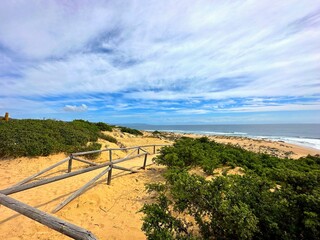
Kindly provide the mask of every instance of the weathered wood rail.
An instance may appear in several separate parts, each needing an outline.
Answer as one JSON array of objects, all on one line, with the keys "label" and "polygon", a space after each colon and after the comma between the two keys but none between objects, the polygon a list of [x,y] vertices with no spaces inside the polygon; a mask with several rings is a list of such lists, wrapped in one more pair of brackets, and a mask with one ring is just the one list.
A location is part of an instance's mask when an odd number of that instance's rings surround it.
[{"label": "weathered wood rail", "polygon": [[49,214],[28,205],[3,194],[0,193],[0,204],[1,204],[17,212],[34,220],[55,230],[63,234],[75,239],[84,240],[93,240],[98,239],[91,232],[75,225],[53,216]]},{"label": "weathered wood rail", "polygon": [[[134,173],[139,171],[119,166],[115,165],[138,157],[144,156],[143,164],[141,169],[145,169],[148,155],[156,153],[156,147],[168,146],[164,144],[155,144],[124,148],[110,148],[85,152],[73,153],[68,157],[24,179],[11,187],[1,190],[0,191],[0,204],[1,204],[42,224],[74,239],[92,240],[97,239],[91,232],[87,230],[65,221],[10,197],[8,195],[54,182],[58,181],[102,168],[106,168],[105,169],[79,189],[72,194],[57,206],[53,211],[54,214],[84,192],[99,179],[108,173],[107,180],[107,184],[110,185],[112,177],[112,168],[127,171]],[[100,164],[78,157],[101,152],[109,152],[109,157],[108,161]],[[61,165],[68,162],[67,173],[34,181],[38,177],[51,170]],[[124,158],[112,160],[112,151],[127,151],[132,149],[132,152],[127,154]],[[87,164],[91,166],[78,170],[72,171],[72,161],[78,161]],[[151,153],[146,150],[151,147]]]}]

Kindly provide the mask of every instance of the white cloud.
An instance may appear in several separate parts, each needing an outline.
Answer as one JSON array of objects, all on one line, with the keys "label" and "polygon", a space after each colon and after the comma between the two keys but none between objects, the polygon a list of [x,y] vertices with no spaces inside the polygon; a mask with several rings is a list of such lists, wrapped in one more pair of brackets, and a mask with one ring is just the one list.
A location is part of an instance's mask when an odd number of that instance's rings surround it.
[{"label": "white cloud", "polygon": [[63,111],[70,112],[84,112],[88,110],[88,109],[87,105],[83,104],[82,104],[78,106],[74,105],[66,105],[63,109],[65,110]]},{"label": "white cloud", "polygon": [[179,114],[188,114],[186,115],[195,114],[205,114],[210,112],[209,110],[203,109],[183,109],[181,110],[180,110],[175,111]]},{"label": "white cloud", "polygon": [[296,104],[268,105],[263,106],[259,105],[244,106],[240,107],[224,109],[221,111],[234,112],[266,112],[285,111],[295,111],[316,110],[320,111],[320,104],[318,101],[317,103],[309,104]]},{"label": "white cloud", "polygon": [[[203,100],[218,99],[238,98],[269,97],[280,98],[284,96],[302,97],[318,95],[320,91],[319,53],[320,49],[320,2],[312,0],[294,0],[271,2],[266,0],[254,1],[211,1],[207,0],[195,1],[178,0],[174,1],[86,1],[66,2],[52,1],[1,1],[0,6],[0,60],[0,95],[20,99],[27,97],[67,96],[89,94],[116,94],[124,91],[123,102],[117,103],[120,109],[125,110],[135,108],[128,103],[133,99],[141,101],[182,100],[197,104]],[[300,105],[288,107],[280,103],[278,107],[272,106],[272,109],[318,109],[319,103],[311,106]],[[266,111],[269,107],[252,106],[243,106],[242,111]],[[75,111],[84,111],[88,108],[75,105],[65,105],[64,110]],[[178,109],[188,114],[202,114],[204,110]],[[64,104],[71,102],[79,104],[82,100],[66,99]],[[12,77],[8,72],[18,72],[21,77]],[[104,106],[112,103],[100,100]]]},{"label": "white cloud", "polygon": [[109,11],[107,5],[102,4],[102,1],[95,1],[95,5],[85,1],[77,2],[63,3],[60,1],[25,1],[2,1],[0,11],[0,29],[1,43],[10,49],[25,57],[33,59],[60,56],[64,56],[66,53],[78,50],[88,41],[94,39],[96,35],[108,29],[107,23],[115,19],[114,12]]}]

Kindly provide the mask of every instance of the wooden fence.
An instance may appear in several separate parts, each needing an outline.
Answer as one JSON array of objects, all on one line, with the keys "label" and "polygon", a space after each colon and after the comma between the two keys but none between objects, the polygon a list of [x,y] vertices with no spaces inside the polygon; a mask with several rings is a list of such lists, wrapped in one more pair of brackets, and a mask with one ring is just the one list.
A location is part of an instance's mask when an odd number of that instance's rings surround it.
[{"label": "wooden fence", "polygon": [[[1,190],[0,191],[0,204],[1,204],[30,218],[41,223],[46,226],[75,239],[81,239],[88,240],[97,239],[91,232],[75,225],[67,222],[26,204],[12,198],[8,196],[8,195],[47,184],[102,168],[103,170],[97,175],[58,205],[52,212],[55,213],[61,209],[85,191],[99,179],[103,176],[107,174],[107,184],[110,185],[112,177],[112,168],[127,171],[134,173],[139,171],[119,166],[115,165],[138,157],[144,156],[143,163],[141,169],[145,169],[148,155],[157,153],[157,148],[168,145],[161,144],[155,145],[153,144],[134,147],[122,148],[110,148],[99,150],[85,152],[73,153],[66,158],[24,179],[11,187]],[[68,162],[66,173],[55,176],[34,181],[38,177],[51,170],[65,163]],[[107,161],[99,164],[80,157],[101,152],[109,152]],[[78,161],[90,165],[88,167],[72,171],[72,165],[73,161]],[[128,153],[126,157],[119,159],[113,159],[111,154],[115,151],[125,151]]]}]

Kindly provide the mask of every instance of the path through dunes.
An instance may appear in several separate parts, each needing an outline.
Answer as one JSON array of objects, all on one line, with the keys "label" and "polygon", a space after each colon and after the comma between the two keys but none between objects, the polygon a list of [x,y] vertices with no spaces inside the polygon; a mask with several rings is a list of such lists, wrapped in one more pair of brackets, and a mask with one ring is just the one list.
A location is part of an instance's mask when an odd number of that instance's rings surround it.
[{"label": "path through dunes", "polygon": [[[151,156],[149,156],[146,169],[134,174],[114,169],[112,182],[110,186],[107,185],[105,177],[100,180],[91,188],[55,214],[58,217],[66,220],[91,231],[100,239],[127,239],[128,234],[135,239],[145,239],[144,233],[140,230],[142,223],[141,219],[142,214],[138,212],[146,201],[150,200],[144,190],[145,183],[162,180],[161,173],[163,168],[153,165],[151,160]],[[36,207],[46,212],[50,212],[71,193],[75,191],[100,172],[101,169],[57,182],[35,188],[11,195],[13,197],[32,206]],[[3,206],[0,206],[0,235],[1,239],[69,239],[69,238],[15,212]],[[3,189],[26,177],[47,165],[53,164],[65,156],[59,154],[47,158],[43,157],[36,159],[21,158],[13,160],[6,160],[0,161],[0,172],[5,173],[0,175],[0,189]],[[118,165],[129,168],[138,169],[142,166],[144,157],[140,157],[120,164]],[[85,166],[83,164],[75,162],[74,167]],[[60,166],[61,170],[66,168],[66,166]]]}]

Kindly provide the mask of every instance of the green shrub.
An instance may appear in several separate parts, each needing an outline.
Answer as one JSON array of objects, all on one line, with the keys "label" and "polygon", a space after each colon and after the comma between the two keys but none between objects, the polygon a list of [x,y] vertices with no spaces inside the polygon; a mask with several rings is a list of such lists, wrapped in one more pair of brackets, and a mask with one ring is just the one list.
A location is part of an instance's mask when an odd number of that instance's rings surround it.
[{"label": "green shrub", "polygon": [[220,146],[213,142],[207,141],[207,139],[203,138],[195,140],[190,138],[181,138],[180,140],[176,141],[174,145],[172,146],[165,147],[160,150],[160,154],[155,159],[158,164],[162,164],[171,167],[176,167],[174,166],[183,167],[200,166],[210,175],[215,167],[216,168],[221,162],[217,153],[217,148]]},{"label": "green shrub", "polygon": [[[198,139],[192,139],[184,138],[176,142],[173,146],[162,148],[155,162],[169,166],[164,175],[166,182],[160,185],[148,185],[147,190],[156,192],[156,199],[154,203],[145,205],[141,211],[145,213],[143,227],[148,239],[160,239],[164,237],[171,239],[320,239],[320,223],[319,219],[320,213],[320,158],[309,156],[298,160],[282,159],[267,155],[254,153],[236,147],[216,143],[204,138]],[[188,168],[195,166],[201,166],[207,173],[211,173],[217,166],[234,166],[245,168],[245,176],[231,175],[226,175],[207,180],[200,176],[188,174]],[[188,223],[185,218],[177,217],[187,215],[194,219]],[[193,231],[199,229],[198,233]]]},{"label": "green shrub", "polygon": [[[84,146],[77,149],[77,152],[84,152],[91,151],[100,150],[102,145],[98,143],[90,143],[86,146]],[[85,158],[90,159],[95,159],[101,155],[101,152],[96,152],[98,153],[93,153],[85,155],[84,154]]]},{"label": "green shrub", "polygon": [[115,144],[118,142],[116,138],[112,137],[112,136],[101,133],[99,136],[101,138],[112,143],[116,143]]},{"label": "green shrub", "polygon": [[135,135],[142,135],[144,134],[140,131],[139,130],[126,127],[120,127],[121,132],[126,133],[127,133]]},{"label": "green shrub", "polygon": [[146,232],[149,239],[164,239],[168,240],[173,239],[187,239],[186,230],[186,225],[183,220],[177,218],[172,215],[172,211],[169,208],[171,202],[164,194],[160,194],[157,199],[159,204],[145,204],[141,211],[147,216],[143,218],[144,222],[142,226],[142,230]]},{"label": "green shrub", "polygon": [[111,132],[113,128],[111,128],[113,127],[107,124],[102,122],[95,123],[95,125],[102,131],[109,131]]},{"label": "green shrub", "polygon": [[68,153],[75,152],[83,147],[86,147],[88,142],[96,142],[100,134],[100,129],[95,124],[82,120],[75,120],[71,122],[67,122],[51,120],[37,120],[26,119],[22,120],[12,120],[8,122],[4,122],[0,124],[0,158],[7,157],[34,156],[46,156],[53,153],[64,152]]}]

